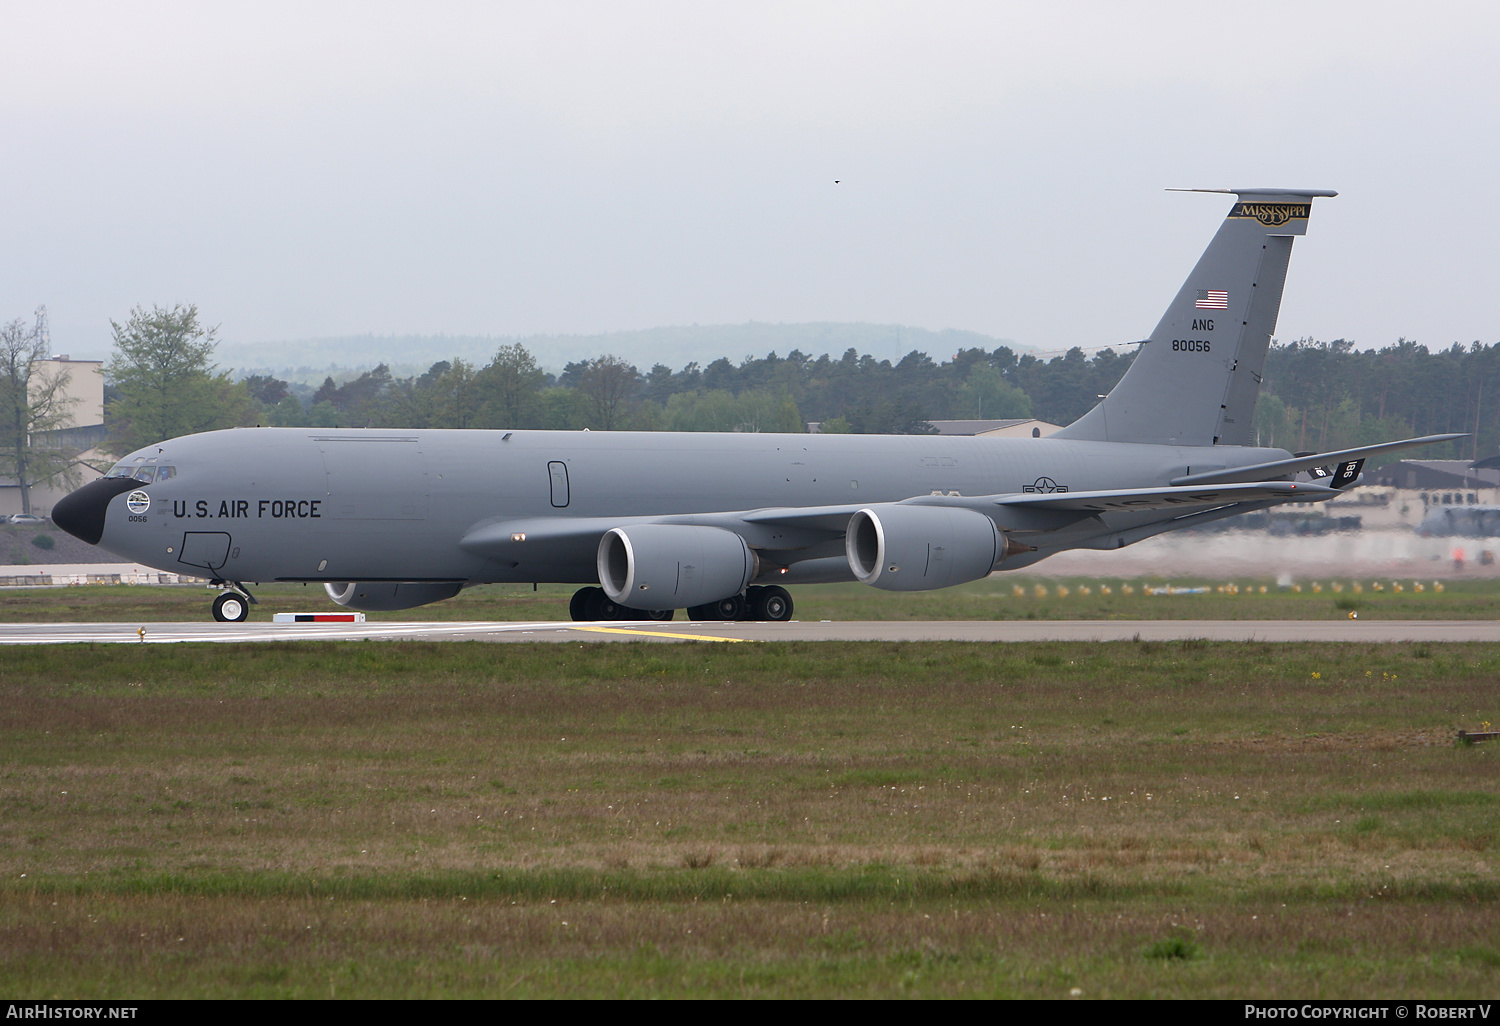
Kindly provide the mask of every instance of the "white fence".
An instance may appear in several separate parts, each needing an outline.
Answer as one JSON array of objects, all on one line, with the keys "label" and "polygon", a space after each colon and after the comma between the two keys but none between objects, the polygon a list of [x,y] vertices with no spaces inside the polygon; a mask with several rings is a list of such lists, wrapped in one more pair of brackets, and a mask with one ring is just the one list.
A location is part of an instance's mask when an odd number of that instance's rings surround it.
[{"label": "white fence", "polygon": [[136,564],[67,564],[69,565],[0,566],[0,588],[23,588],[101,585],[153,585],[204,584],[208,579],[159,571]]}]

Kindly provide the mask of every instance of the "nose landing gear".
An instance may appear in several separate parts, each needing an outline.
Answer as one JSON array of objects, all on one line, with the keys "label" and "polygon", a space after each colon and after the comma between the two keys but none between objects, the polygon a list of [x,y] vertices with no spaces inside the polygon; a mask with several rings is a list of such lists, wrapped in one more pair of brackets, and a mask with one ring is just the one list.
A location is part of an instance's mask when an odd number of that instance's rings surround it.
[{"label": "nose landing gear", "polygon": [[247,619],[250,605],[256,604],[256,600],[241,583],[214,579],[209,586],[227,588],[214,601],[212,607],[213,618],[219,622],[243,622]]}]

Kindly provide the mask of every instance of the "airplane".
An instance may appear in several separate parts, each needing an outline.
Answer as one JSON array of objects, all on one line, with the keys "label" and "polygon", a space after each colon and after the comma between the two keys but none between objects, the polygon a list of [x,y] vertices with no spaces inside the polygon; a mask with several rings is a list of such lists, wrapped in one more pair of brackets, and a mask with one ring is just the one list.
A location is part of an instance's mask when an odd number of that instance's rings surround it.
[{"label": "airplane", "polygon": [[694,620],[791,620],[791,584],[855,581],[894,592],[943,588],[1026,566],[1067,549],[1113,550],[1171,531],[1281,504],[1326,501],[1357,485],[1366,457],[1465,436],[1449,433],[1311,455],[1255,446],[1251,423],[1294,238],[1305,234],[1313,199],[1337,195],[1324,190],[1199,190],[1235,196],[1229,213],[1120,382],[1080,420],[1046,438],[737,433],[241,428],[189,435],[140,449],[54,506],[53,521],[74,536],[149,567],[206,577],[223,590],[212,605],[215,620],[243,621],[254,599],[245,582],[319,582],[340,607],[372,611],[411,609],[486,583],[577,583],[569,612],[574,620],[669,619],[681,608]]}]

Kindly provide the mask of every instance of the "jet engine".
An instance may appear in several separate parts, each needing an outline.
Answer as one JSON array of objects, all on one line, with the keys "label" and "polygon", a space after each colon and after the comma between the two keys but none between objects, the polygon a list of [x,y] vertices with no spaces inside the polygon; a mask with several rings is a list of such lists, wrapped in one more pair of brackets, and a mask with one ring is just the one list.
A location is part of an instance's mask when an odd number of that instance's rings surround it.
[{"label": "jet engine", "polygon": [[617,604],[638,609],[675,609],[715,602],[741,593],[758,572],[758,559],[739,535],[721,528],[687,525],[646,525],[613,528],[600,541],[597,557],[599,580],[608,597]]},{"label": "jet engine", "polygon": [[1001,561],[1007,551],[1007,540],[988,516],[973,510],[940,506],[881,504],[856,511],[848,524],[845,540],[846,554],[851,570],[860,582],[885,590],[912,591],[938,589],[986,577]]},{"label": "jet engine", "polygon": [[461,590],[462,584],[455,582],[341,582],[325,584],[325,589],[330,598],[341,606],[361,611],[388,611],[408,609],[453,597]]}]

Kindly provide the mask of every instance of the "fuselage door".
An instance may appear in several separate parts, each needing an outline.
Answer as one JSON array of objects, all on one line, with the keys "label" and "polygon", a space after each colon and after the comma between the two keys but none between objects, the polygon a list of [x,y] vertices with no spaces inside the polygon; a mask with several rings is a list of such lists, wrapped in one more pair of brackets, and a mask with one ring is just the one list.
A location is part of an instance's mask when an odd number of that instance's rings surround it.
[{"label": "fuselage door", "polygon": [[551,505],[557,509],[569,506],[570,496],[569,481],[567,468],[565,463],[560,461],[553,461],[548,464],[551,492]]},{"label": "fuselage door", "polygon": [[184,564],[216,571],[224,565],[228,558],[231,540],[231,535],[224,532],[185,532],[177,560]]}]

